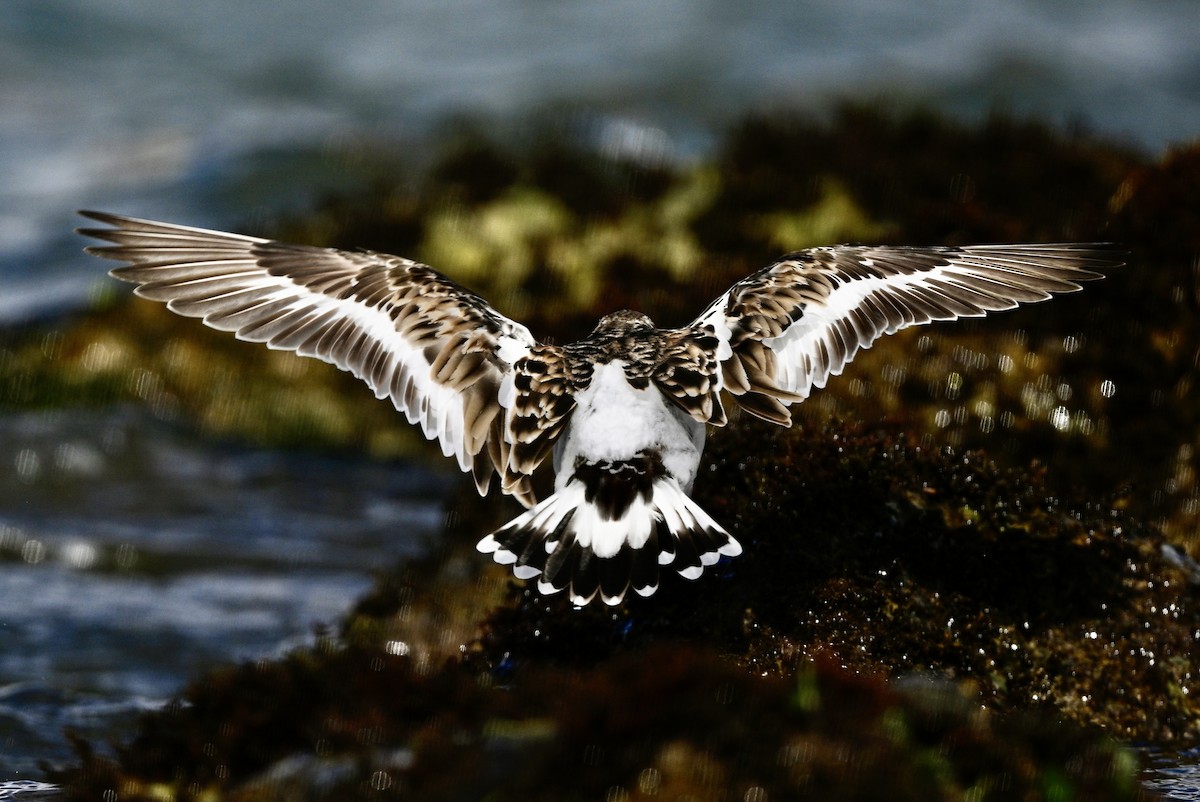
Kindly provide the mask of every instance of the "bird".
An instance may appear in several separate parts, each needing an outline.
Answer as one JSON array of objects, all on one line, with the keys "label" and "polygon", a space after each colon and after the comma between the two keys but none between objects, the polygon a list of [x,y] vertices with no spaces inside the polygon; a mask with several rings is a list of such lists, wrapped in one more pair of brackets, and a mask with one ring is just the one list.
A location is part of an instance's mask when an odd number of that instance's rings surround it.
[{"label": "bird", "polygon": [[[608,605],[655,593],[665,570],[695,580],[714,564],[743,552],[738,541],[691,497],[708,429],[728,424],[727,403],[781,427],[791,425],[790,407],[803,401],[881,336],[928,322],[977,317],[1074,291],[1122,263],[1105,243],[1012,244],[926,247],[849,245],[815,247],[790,253],[733,284],[685,327],[659,329],[645,313],[623,309],[604,316],[586,338],[565,345],[542,342],[479,296],[426,264],[385,253],[316,247],[94,211],[79,213],[105,226],[80,228],[78,233],[107,243],[86,248],[93,255],[126,263],[110,275],[136,285],[134,293],[236,337],[331,363],[363,380],[471,475],[481,496],[495,484],[527,509],[479,541],[476,548],[546,595],[562,592],[579,608],[598,598]],[[531,478],[549,460],[554,474],[553,493],[540,500]]]}]

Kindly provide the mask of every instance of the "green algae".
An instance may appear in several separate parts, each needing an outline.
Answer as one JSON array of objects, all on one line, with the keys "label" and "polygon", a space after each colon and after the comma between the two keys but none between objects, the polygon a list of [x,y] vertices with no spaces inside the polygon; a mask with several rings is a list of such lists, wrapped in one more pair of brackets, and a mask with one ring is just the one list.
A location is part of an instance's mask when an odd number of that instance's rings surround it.
[{"label": "green algae", "polygon": [[299,447],[356,448],[382,458],[424,447],[419,438],[390,408],[371,403],[371,396],[357,381],[327,365],[240,342],[191,321],[182,321],[159,305],[135,299],[119,299],[67,323],[31,332],[12,332],[0,338],[0,410],[92,406],[128,403],[145,406],[161,419],[179,422],[219,438],[236,438],[265,445]]}]

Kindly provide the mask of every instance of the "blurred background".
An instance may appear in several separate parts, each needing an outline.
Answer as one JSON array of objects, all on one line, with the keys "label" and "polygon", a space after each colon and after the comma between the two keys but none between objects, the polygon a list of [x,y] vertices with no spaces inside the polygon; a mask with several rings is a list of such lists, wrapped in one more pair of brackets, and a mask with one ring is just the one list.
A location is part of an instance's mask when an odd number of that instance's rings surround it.
[{"label": "blurred background", "polygon": [[664,159],[692,159],[707,153],[723,126],[752,110],[780,106],[818,113],[845,99],[926,105],[968,121],[998,110],[1100,133],[1155,152],[1200,130],[1200,48],[1194,35],[1198,11],[1189,0],[1071,2],[1064,0],[939,1],[895,4],[869,0],[799,3],[771,0],[735,7],[722,2],[596,3],[517,0],[451,2],[351,0],[333,5],[313,0],[261,5],[212,0],[180,4],[133,0],[11,0],[0,23],[0,275],[5,283],[0,321],[13,321],[80,302],[97,280],[96,266],[80,257],[72,210],[95,207],[206,225],[246,220],[263,207],[301,207],[330,184],[364,176],[300,158],[385,140],[404,159],[419,162],[449,117],[480,114],[502,129],[559,103],[577,113],[598,144],[647,150]]},{"label": "blurred background", "polygon": [[[162,704],[190,675],[223,661],[273,655],[344,612],[372,580],[440,529],[449,469],[294,449],[314,429],[351,425],[368,394],[277,414],[322,417],[275,439],[273,449],[218,426],[196,429],[176,401],[187,382],[239,388],[240,374],[215,357],[182,379],[121,362],[112,333],[136,342],[145,359],[171,360],[190,345],[128,310],[89,325],[88,309],[117,295],[102,263],[82,254],[75,209],[93,208],[202,226],[262,231],[394,175],[421,175],[465,127],[518,148],[534,129],[554,128],[581,152],[680,175],[732,148],[725,134],[748,116],[784,111],[829,120],[845,101],[900,112],[921,108],[969,128],[996,116],[1036,120],[1065,137],[1110,143],[1114,174],[1200,135],[1200,14],[1192,0],[1129,3],[1122,0],[943,0],[899,5],[878,0],[715,2],[546,2],[542,0],[378,0],[166,3],[149,0],[7,0],[0,21],[0,321],[7,333],[0,360],[10,396],[0,401],[0,779],[35,776],[38,760],[67,761],[66,726],[96,737],[118,736],[136,711]],[[1095,433],[1099,415],[1073,417],[1072,394],[1102,405],[1120,383],[1097,373],[1091,391],[1048,379],[1020,403],[1037,410],[1042,432]],[[119,373],[111,392],[55,376],[43,391],[20,360],[33,358]],[[255,375],[277,384],[304,379],[309,368],[264,355]],[[1013,226],[954,230],[1065,235],[1067,225],[1046,229]],[[983,366],[968,361],[932,366],[961,380]],[[987,411],[963,413],[979,432],[1003,417]],[[957,418],[953,406],[929,413],[934,430]],[[831,233],[906,233],[861,223]],[[1170,486],[1198,500],[1194,474]],[[404,451],[366,438],[376,457]],[[762,237],[763,249],[790,242],[787,233]],[[80,386],[89,394],[85,410],[71,403]],[[1058,335],[1058,356],[1079,347]],[[94,327],[81,347],[76,324]],[[820,195],[807,178],[797,195]]]}]

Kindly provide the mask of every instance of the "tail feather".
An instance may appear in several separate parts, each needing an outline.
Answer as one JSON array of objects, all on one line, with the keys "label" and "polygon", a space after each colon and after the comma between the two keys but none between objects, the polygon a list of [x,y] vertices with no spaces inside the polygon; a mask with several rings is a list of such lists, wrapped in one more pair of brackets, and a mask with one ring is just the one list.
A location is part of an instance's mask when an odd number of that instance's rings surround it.
[{"label": "tail feather", "polygon": [[492,554],[498,564],[513,565],[514,575],[523,579],[538,578],[537,589],[545,595],[566,590],[572,602],[582,607],[598,595],[607,605],[619,604],[631,587],[640,596],[651,596],[659,586],[660,568],[669,566],[687,579],[695,579],[723,556],[733,557],[741,553],[741,546],[681,489],[671,476],[658,476],[648,487],[644,497],[624,505],[618,518],[611,517],[593,503],[596,493],[588,493],[583,482],[572,480],[564,488],[479,542],[478,551]]},{"label": "tail feather", "polygon": [[658,532],[661,528],[661,524],[655,527],[655,533],[652,537],[653,542],[647,544],[647,558],[633,559],[630,575],[630,584],[638,595],[645,597],[652,595],[658,587],[659,581],[659,562],[657,556],[660,552]]},{"label": "tail feather", "polygon": [[599,578],[597,561],[590,551],[580,546],[574,533],[567,533],[559,543],[549,560],[537,584],[538,590],[544,594],[551,594],[567,588],[572,601],[581,606],[591,601],[595,596],[599,588]]}]

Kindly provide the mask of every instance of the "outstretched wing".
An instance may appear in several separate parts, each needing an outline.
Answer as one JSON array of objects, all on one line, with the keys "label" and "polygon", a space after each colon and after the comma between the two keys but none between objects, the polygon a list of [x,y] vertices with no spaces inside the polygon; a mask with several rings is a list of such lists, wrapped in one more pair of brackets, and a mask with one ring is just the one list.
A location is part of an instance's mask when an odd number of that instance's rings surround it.
[{"label": "outstretched wing", "polygon": [[787,405],[806,399],[813,387],[823,388],[831,375],[838,375],[860,349],[868,347],[880,336],[932,321],[978,316],[1080,289],[1079,282],[1101,278],[1100,270],[1121,265],[1114,252],[1096,244],[1026,244],[928,248],[845,246],[815,248],[794,253],[733,285],[692,324],[692,328],[710,328],[720,341],[721,383],[747,411],[781,425],[791,424]]},{"label": "outstretched wing", "polygon": [[386,397],[466,471],[471,471],[482,495],[494,470],[500,472],[502,488],[530,506],[534,501],[527,475],[510,467],[511,440],[500,398],[500,385],[536,344],[528,330],[495,311],[483,299],[427,266],[395,256],[293,245],[258,238],[93,212],[81,214],[112,227],[80,229],[81,233],[113,244],[87,248],[89,254],[130,263],[111,272],[114,277],[140,285],[134,291],[142,297],[163,302],[174,312],[199,319],[215,329],[235,332],[238,338],[324,360],[363,379],[380,399]]}]

